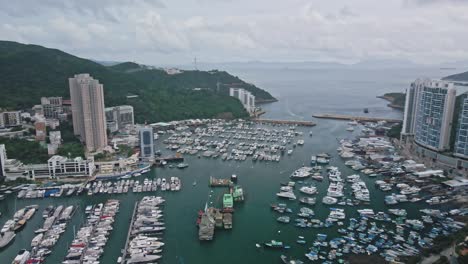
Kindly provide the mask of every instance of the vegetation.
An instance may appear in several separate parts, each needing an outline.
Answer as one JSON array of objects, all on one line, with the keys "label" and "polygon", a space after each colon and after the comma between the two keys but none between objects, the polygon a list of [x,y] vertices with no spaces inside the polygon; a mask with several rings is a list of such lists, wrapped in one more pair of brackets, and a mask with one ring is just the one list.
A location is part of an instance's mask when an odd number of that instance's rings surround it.
[{"label": "vegetation", "polygon": [[382,96],[379,96],[379,97],[389,101],[390,102],[389,106],[392,107],[402,109],[404,109],[405,102],[406,98],[406,94],[404,93],[387,93]]},{"label": "vegetation", "polygon": [[38,142],[25,140],[26,139],[14,138],[0,138],[0,144],[5,144],[8,159],[17,159],[21,161],[26,164],[44,163],[48,161],[49,155],[48,157],[47,149],[41,146]]},{"label": "vegetation", "polygon": [[401,134],[402,129],[402,125],[403,124],[399,123],[389,128],[391,129],[387,131],[387,136],[391,138],[394,138],[399,139]]},{"label": "vegetation", "polygon": [[[0,76],[4,76],[0,81],[0,105],[5,108],[18,109],[29,108],[38,103],[41,96],[58,96],[69,97],[68,78],[78,73],[88,73],[101,82],[104,86],[105,102],[107,106],[126,104],[134,105],[136,121],[141,122],[145,121],[152,122],[173,120],[189,118],[203,118],[214,117],[228,113],[233,117],[245,117],[247,114],[238,100],[228,96],[228,87],[241,87],[250,91],[260,100],[275,100],[269,93],[259,88],[223,71],[185,71],[179,74],[169,75],[163,70],[127,62],[107,67],[89,60],[80,58],[55,49],[50,49],[35,45],[28,45],[7,41],[0,41]],[[127,95],[137,95],[137,98],[127,99]],[[203,88],[195,91],[194,88]]]},{"label": "vegetation", "polygon": [[468,82],[468,72],[465,72],[461,73],[448,76],[443,78],[443,80],[460,81],[466,82],[467,80]]},{"label": "vegetation", "polygon": [[74,158],[77,157],[85,157],[84,152],[84,148],[82,144],[74,142],[75,143],[65,143],[61,145],[58,149],[57,154],[66,157]]}]

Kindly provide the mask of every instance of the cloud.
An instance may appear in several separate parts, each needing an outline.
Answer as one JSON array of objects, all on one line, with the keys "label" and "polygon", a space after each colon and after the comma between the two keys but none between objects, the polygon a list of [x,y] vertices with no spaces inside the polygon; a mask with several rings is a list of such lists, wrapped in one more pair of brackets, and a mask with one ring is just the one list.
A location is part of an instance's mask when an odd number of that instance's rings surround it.
[{"label": "cloud", "polygon": [[0,11],[0,35],[2,39],[38,44],[61,49],[83,57],[108,60],[130,60],[148,64],[169,63],[185,63],[197,56],[200,60],[225,61],[239,60],[298,61],[310,60],[351,61],[388,58],[393,59],[401,58],[424,62],[468,59],[468,35],[465,30],[468,23],[468,5],[464,5],[468,0],[428,0],[433,4],[423,4],[416,0],[385,1],[377,3],[373,0],[332,1],[304,0],[291,0],[287,2],[273,2],[266,0],[249,1],[245,0],[230,1],[192,0],[151,1],[111,0],[94,1],[90,0],[36,1],[29,0],[15,1],[0,0],[2,7]]}]

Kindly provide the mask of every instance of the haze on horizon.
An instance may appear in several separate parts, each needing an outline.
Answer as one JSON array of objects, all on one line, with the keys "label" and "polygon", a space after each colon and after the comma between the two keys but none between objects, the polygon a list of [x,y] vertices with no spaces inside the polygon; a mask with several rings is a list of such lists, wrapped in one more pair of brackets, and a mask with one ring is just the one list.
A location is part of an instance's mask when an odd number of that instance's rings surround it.
[{"label": "haze on horizon", "polygon": [[370,60],[409,60],[417,63],[428,64],[468,60],[468,0],[402,0],[386,1],[364,0],[337,0],[333,1],[307,0],[270,1],[264,0],[142,0],[138,1],[126,0],[43,0],[39,1],[31,0],[16,1],[0,0],[0,39],[40,45],[60,49],[78,56],[105,61],[136,61],[140,63],[155,65],[168,64],[189,64],[196,56],[200,61],[215,62],[279,61],[283,62],[306,61],[322,61],[348,63]]}]

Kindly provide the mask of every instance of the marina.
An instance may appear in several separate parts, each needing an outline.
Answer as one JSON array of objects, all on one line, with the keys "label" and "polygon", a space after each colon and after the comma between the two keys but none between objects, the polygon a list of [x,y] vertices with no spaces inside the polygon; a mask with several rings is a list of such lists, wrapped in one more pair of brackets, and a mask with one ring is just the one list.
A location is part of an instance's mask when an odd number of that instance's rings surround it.
[{"label": "marina", "polygon": [[[199,129],[202,134],[195,134],[197,129],[166,131],[156,142],[155,148],[160,150],[162,157],[175,157],[175,153],[179,152],[184,161],[167,162],[143,175],[122,180],[139,180],[141,186],[145,178],[153,181],[164,178],[178,177],[183,187],[179,192],[161,191],[159,185],[156,192],[133,192],[131,188],[127,193],[117,194],[104,192],[90,195],[84,191],[77,195],[79,188],[71,195],[64,189],[61,196],[46,198],[17,198],[20,189],[30,187],[24,186],[4,195],[4,200],[0,203],[1,227],[18,209],[35,204],[39,205],[38,211],[43,212],[49,205],[79,208],[69,221],[65,230],[43,263],[60,263],[64,260],[76,232],[86,221],[85,207],[116,199],[120,201],[119,210],[100,259],[100,263],[116,263],[126,245],[128,230],[136,202],[149,195],[161,196],[168,203],[164,208],[164,253],[157,263],[217,263],[234,264],[240,261],[247,263],[277,263],[293,260],[306,262],[317,257],[316,263],[328,262],[332,263],[356,255],[352,253],[335,252],[333,247],[346,248],[351,239],[370,240],[368,236],[360,238],[358,233],[382,229],[382,225],[390,225],[389,230],[397,230],[393,221],[403,224],[403,239],[415,241],[415,248],[419,249],[417,235],[421,236],[421,244],[428,237],[446,233],[445,225],[449,228],[454,222],[441,223],[435,215],[442,215],[446,219],[460,217],[449,213],[460,206],[452,204],[458,194],[448,192],[451,201],[441,204],[436,203],[446,200],[447,189],[441,184],[431,183],[431,178],[422,179],[392,176],[391,171],[369,167],[368,160],[356,159],[362,151],[352,151],[356,144],[375,146],[385,141],[372,141],[353,142],[359,134],[373,129],[369,123],[365,127],[332,120],[321,119],[317,126],[309,127],[253,123],[234,124],[211,121],[225,127],[223,133],[212,128],[207,130]],[[307,82],[299,96],[283,98],[277,103],[263,106],[267,112],[265,118],[284,120],[291,119],[307,119],[307,113],[327,111],[331,109],[358,116],[362,113],[362,94],[357,101],[353,94],[344,94],[345,102],[329,89],[314,89],[312,93],[307,92],[311,82]],[[222,208],[224,194],[230,193],[229,187],[209,188],[210,177],[233,180],[233,173],[237,182],[249,191],[246,197],[246,202],[235,206],[232,229],[218,229],[211,242],[199,241],[199,229],[195,224],[197,212],[206,205]],[[0,257],[11,262],[23,248],[29,252],[32,240],[38,235],[33,232],[44,225],[44,219],[37,212],[4,250],[0,251]],[[331,182],[327,170],[327,166],[337,167],[344,186],[343,197],[332,198],[337,202],[330,205],[324,203]],[[351,189],[354,173],[365,183],[370,195],[370,202],[357,200]],[[401,118],[401,113],[381,107],[379,101],[369,105],[369,115],[376,114],[393,119]],[[375,81],[369,84],[360,81],[359,88],[368,85],[370,100],[375,100],[375,94],[385,89],[398,88],[402,86],[388,86],[388,82]],[[293,185],[296,200],[279,199],[275,196],[281,186]],[[382,236],[393,237],[385,232],[377,235],[361,249],[372,254],[380,257],[381,249],[374,253],[377,242]],[[421,189],[418,195],[406,195],[406,201],[397,186],[398,182]],[[345,219],[326,221],[332,212],[331,208],[344,209]],[[301,178],[291,178],[292,173],[302,167],[312,168],[308,177]],[[281,242],[288,249],[264,248],[264,244],[273,240]],[[318,193],[311,195],[303,194],[298,190],[304,186],[315,186]],[[400,242],[401,248],[396,247],[385,253],[395,256],[407,247]],[[240,258],[226,258],[226,248],[231,252],[242,253]],[[299,198],[315,198],[315,205],[300,203]],[[397,199],[398,203],[391,205],[385,204],[386,196]],[[426,231],[431,220],[438,226],[434,232]],[[177,169],[177,162],[183,162],[189,165],[186,169]],[[324,253],[315,253],[310,247],[320,247]],[[233,144],[224,144],[217,150],[217,146],[225,140]],[[191,141],[181,133],[193,135]],[[298,78],[289,75],[291,83]],[[283,83],[274,80],[278,86],[284,87]],[[287,144],[282,147],[282,136]],[[305,140],[303,145],[298,144],[298,140]],[[362,217],[368,217],[366,226]],[[378,155],[371,159],[384,159]],[[302,218],[304,222],[297,222],[296,218]],[[336,259],[329,261],[328,254]],[[392,158],[389,163],[399,163]],[[345,130],[352,125],[353,131]],[[280,79],[287,78],[283,72]],[[375,215],[370,219],[371,209]],[[324,101],[329,108],[323,108]],[[337,211],[336,216],[342,215]]]}]

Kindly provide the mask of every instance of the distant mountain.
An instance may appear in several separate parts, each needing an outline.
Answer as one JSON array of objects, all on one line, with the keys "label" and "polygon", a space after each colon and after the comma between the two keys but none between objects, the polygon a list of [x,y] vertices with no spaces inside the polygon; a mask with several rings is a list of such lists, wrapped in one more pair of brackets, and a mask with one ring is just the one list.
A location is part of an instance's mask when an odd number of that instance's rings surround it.
[{"label": "distant mountain", "polygon": [[[128,62],[107,67],[93,61],[77,57],[56,49],[51,49],[35,45],[28,45],[7,41],[0,41],[0,108],[24,109],[40,103],[41,96],[58,96],[69,97],[68,78],[78,73],[89,73],[104,85],[105,102],[106,106],[129,104],[134,106],[136,119],[140,122],[146,121],[150,122],[163,121],[191,118],[204,118],[221,116],[244,117],[246,113],[238,100],[228,96],[228,87],[241,87],[250,91],[260,100],[275,100],[269,93],[259,88],[223,71],[185,71],[179,74],[170,75],[163,70]],[[137,98],[127,99],[129,94],[138,96]],[[195,90],[193,88],[206,88]]]},{"label": "distant mountain", "polygon": [[466,72],[464,72],[452,75],[447,76],[442,79],[444,80],[459,81],[468,82],[468,71]]}]

